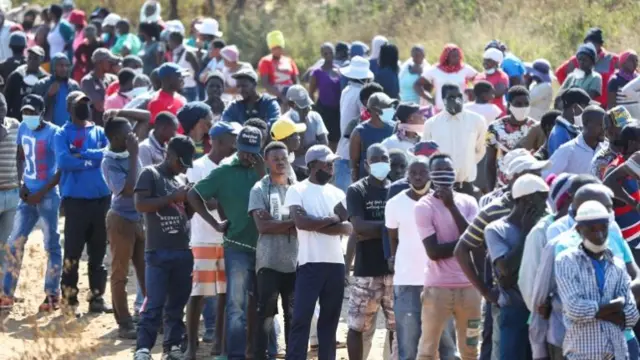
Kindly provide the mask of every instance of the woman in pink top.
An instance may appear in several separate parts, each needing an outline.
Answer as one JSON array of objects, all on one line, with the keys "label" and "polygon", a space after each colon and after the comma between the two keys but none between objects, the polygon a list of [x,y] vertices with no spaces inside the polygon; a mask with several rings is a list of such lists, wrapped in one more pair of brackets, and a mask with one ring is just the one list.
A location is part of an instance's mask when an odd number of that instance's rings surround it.
[{"label": "woman in pink top", "polygon": [[84,33],[84,29],[87,24],[85,14],[82,10],[76,10],[71,11],[68,20],[75,28],[75,36],[72,44],[73,52],[84,42],[85,38]]}]

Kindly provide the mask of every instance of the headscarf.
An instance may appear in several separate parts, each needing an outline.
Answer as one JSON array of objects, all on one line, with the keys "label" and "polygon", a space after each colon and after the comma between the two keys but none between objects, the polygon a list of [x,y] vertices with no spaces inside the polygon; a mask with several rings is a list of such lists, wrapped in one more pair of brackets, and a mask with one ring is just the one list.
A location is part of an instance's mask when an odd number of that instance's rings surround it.
[{"label": "headscarf", "polygon": [[587,44],[584,44],[579,46],[576,54],[576,57],[581,54],[588,56],[592,59],[594,65],[597,59],[597,53],[594,46],[590,43]]},{"label": "headscarf", "polygon": [[[440,56],[439,61],[438,68],[447,73],[454,73],[459,71],[463,68],[464,57],[462,49],[458,46],[454,44],[446,44]],[[450,53],[455,50],[459,51],[460,56],[460,60],[458,64],[454,65],[449,65],[447,62]]]},{"label": "headscarf", "polygon": [[239,50],[236,45],[228,45],[221,49],[220,54],[221,57],[226,60],[232,62],[237,62],[239,59]]},{"label": "headscarf", "polygon": [[637,53],[633,50],[626,50],[620,54],[619,62],[620,66],[618,72],[620,76],[629,81],[630,81],[637,77],[637,73],[635,71],[631,73],[628,73],[623,70],[621,65],[624,64],[631,55],[635,55],[637,57]]},{"label": "headscarf", "polygon": [[266,38],[269,49],[274,49],[272,48],[279,47],[284,48],[285,46],[285,40],[284,36],[282,32],[278,30],[276,30],[269,33],[268,33]]},{"label": "headscarf", "polygon": [[[155,0],[147,0],[141,8],[140,15],[140,23],[156,23],[161,21],[161,6],[159,2]],[[153,14],[149,15],[146,14],[147,7],[155,5],[155,10]]]},{"label": "headscarf", "polygon": [[504,58],[504,56],[503,52],[497,49],[493,48],[486,49],[483,55],[483,59],[487,59],[492,60],[498,64],[501,64]]},{"label": "headscarf", "polygon": [[372,40],[371,52],[371,56],[369,56],[373,59],[377,59],[379,57],[380,53],[381,47],[388,42],[387,38],[381,35],[376,35]]}]

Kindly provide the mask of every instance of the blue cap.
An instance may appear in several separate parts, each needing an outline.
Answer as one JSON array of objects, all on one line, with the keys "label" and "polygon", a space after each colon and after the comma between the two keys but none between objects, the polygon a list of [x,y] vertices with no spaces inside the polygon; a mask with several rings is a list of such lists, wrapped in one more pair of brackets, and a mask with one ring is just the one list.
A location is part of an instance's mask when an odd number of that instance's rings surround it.
[{"label": "blue cap", "polygon": [[163,79],[172,76],[176,75],[179,76],[183,76],[187,75],[187,71],[178,65],[174,63],[163,63],[158,69],[158,74],[160,79]]},{"label": "blue cap", "polygon": [[210,130],[209,133],[210,138],[213,139],[217,138],[225,134],[229,134],[238,135],[242,129],[242,125],[236,122],[217,121]]},{"label": "blue cap", "polygon": [[45,105],[44,99],[40,96],[35,94],[29,94],[23,98],[22,103],[21,111],[26,110],[24,109],[29,109],[37,113],[41,113],[44,109]]},{"label": "blue cap", "polygon": [[27,38],[25,33],[21,31],[11,33],[9,39],[9,46],[19,46],[26,47],[27,43]]},{"label": "blue cap", "polygon": [[255,154],[260,154],[261,150],[261,144],[262,134],[260,130],[254,127],[250,126],[244,126],[240,132],[237,138],[236,145],[237,150],[240,151]]},{"label": "blue cap", "polygon": [[186,104],[178,111],[176,115],[186,134],[195,126],[200,119],[204,118],[212,112],[210,106],[203,102],[199,101],[194,101]]}]

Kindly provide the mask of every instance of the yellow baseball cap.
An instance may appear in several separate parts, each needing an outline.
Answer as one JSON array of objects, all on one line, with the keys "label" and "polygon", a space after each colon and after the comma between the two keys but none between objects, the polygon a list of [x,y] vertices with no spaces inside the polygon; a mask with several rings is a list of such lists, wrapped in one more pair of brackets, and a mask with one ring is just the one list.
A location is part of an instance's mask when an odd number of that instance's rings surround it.
[{"label": "yellow baseball cap", "polygon": [[305,132],[307,128],[306,124],[300,123],[296,123],[292,120],[286,117],[283,117],[274,122],[271,128],[271,135],[272,139],[279,141],[284,139],[290,136],[295,133],[301,133]]}]

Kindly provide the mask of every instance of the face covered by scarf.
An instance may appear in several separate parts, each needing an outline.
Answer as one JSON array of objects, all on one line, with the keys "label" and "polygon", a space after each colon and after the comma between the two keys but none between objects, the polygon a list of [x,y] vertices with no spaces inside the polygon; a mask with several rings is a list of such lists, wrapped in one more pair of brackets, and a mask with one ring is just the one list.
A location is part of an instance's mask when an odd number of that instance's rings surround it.
[{"label": "face covered by scarf", "polygon": [[[444,48],[440,56],[439,61],[438,68],[447,73],[454,73],[459,71],[463,68],[464,56],[461,48],[454,44],[447,44]],[[459,60],[457,64],[451,65],[448,62],[449,55],[454,51],[458,51],[459,56]]]},{"label": "face covered by scarf", "polygon": [[[637,69],[630,73],[624,70],[621,65],[619,70],[618,69],[618,74],[626,80],[629,81],[633,80],[637,75],[636,71]],[[637,53],[633,50],[628,50],[621,53],[620,56],[619,60],[619,64],[622,65],[626,63],[629,58],[629,57],[633,55],[637,57]]]}]

